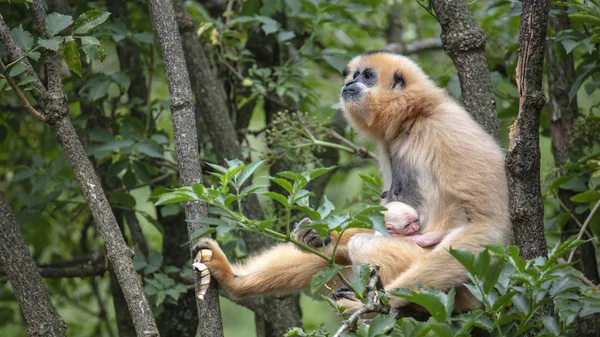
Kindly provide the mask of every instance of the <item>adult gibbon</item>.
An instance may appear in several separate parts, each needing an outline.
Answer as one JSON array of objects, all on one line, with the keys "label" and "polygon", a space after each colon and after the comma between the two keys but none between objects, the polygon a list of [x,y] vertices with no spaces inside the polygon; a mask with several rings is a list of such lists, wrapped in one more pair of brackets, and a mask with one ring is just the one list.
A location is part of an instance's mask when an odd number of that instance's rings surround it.
[{"label": "adult gibbon", "polygon": [[[416,64],[404,56],[378,51],[363,54],[350,61],[347,68],[346,82],[341,93],[341,100],[346,116],[363,135],[379,143],[379,166],[384,185],[383,204],[392,201],[402,201],[417,210],[422,232],[449,232],[436,247],[424,248],[411,241],[383,236],[361,230],[348,230],[340,239],[336,233],[330,233],[331,241],[340,240],[335,262],[350,264],[370,263],[379,265],[384,289],[414,288],[416,282],[445,291],[458,285],[455,310],[473,309],[478,303],[461,284],[468,281],[464,268],[448,252],[448,247],[468,249],[476,253],[482,249],[481,245],[492,243],[508,244],[510,236],[510,223],[508,209],[508,194],[502,150],[493,138],[484,131],[460,105],[434,84]],[[301,250],[290,244],[277,245],[243,263],[231,265],[215,241],[203,240],[196,245],[197,260],[205,264],[213,277],[234,296],[281,293],[296,291],[309,286],[313,276],[328,264],[322,258]],[[348,296],[337,301],[351,311],[363,304]],[[403,299],[391,297],[391,307],[400,307],[408,304]],[[306,231],[297,238],[308,238]],[[328,252],[332,245],[323,248]]]}]

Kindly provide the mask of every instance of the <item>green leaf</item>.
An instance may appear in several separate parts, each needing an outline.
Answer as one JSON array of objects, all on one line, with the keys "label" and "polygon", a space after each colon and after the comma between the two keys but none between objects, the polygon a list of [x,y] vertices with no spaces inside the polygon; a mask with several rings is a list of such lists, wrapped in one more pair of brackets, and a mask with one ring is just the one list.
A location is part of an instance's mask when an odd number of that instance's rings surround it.
[{"label": "green leaf", "polygon": [[376,337],[386,335],[387,332],[392,329],[396,320],[395,315],[377,315],[371,322],[368,333],[368,337]]},{"label": "green leaf", "polygon": [[106,173],[110,176],[115,176],[117,175],[127,168],[129,164],[129,159],[125,158],[111,164],[108,168]]},{"label": "green leaf", "polygon": [[571,201],[579,203],[592,203],[598,201],[600,198],[600,192],[593,190],[589,190],[582,193],[577,194],[570,198]]},{"label": "green leaf", "polygon": [[277,201],[284,206],[284,207],[289,208],[289,204],[287,198],[280,194],[275,192],[269,191],[261,194],[264,195],[272,199]]},{"label": "green leaf", "polygon": [[105,78],[100,81],[92,86],[89,91],[89,98],[91,101],[95,101],[107,95],[109,88],[111,83],[109,79]]},{"label": "green leaf", "polygon": [[541,318],[541,320],[543,324],[549,332],[550,332],[555,336],[560,336],[560,330],[558,326],[558,324],[555,318],[551,316],[546,316]]},{"label": "green leaf", "polygon": [[113,204],[119,205],[127,209],[132,209],[136,206],[136,201],[134,197],[132,196],[127,192],[114,192],[109,194],[109,199],[112,205]]},{"label": "green leaf", "polygon": [[449,253],[459,261],[465,268],[469,273],[473,275],[477,275],[475,264],[475,258],[472,252],[468,250],[462,249],[454,249],[450,248]]},{"label": "green leaf", "polygon": [[239,174],[237,178],[237,182],[239,186],[245,185],[244,184],[248,178],[250,178],[257,168],[261,166],[264,162],[264,160],[260,160],[262,161],[255,162],[251,164],[246,166]]},{"label": "green leaf", "polygon": [[262,188],[268,188],[269,186],[270,185],[259,184],[257,185],[250,185],[241,190],[239,194],[242,197],[244,197],[252,193],[259,193],[258,190]]},{"label": "green leaf", "polygon": [[102,12],[96,9],[92,9],[94,10],[89,10],[81,14],[77,19],[73,27],[73,34],[83,34],[88,33],[92,29],[101,24],[107,20],[111,13],[106,12]]},{"label": "green leaf", "polygon": [[454,305],[454,288],[447,294],[434,289],[422,290],[419,292],[404,288],[403,289],[399,289],[388,291],[387,292],[392,295],[404,298],[425,308],[438,323],[445,323],[448,318],[449,318]]},{"label": "green leaf", "polygon": [[103,48],[99,40],[94,37],[90,36],[82,36],[81,39],[82,44],[82,48],[85,54],[93,60],[98,60],[102,62],[106,59],[106,56]]},{"label": "green leaf", "polygon": [[181,194],[175,193],[167,193],[165,194],[164,194],[156,201],[154,205],[156,206],[161,205],[165,205],[169,204],[182,202],[186,201],[195,200],[194,198],[188,195]]},{"label": "green leaf", "polygon": [[561,41],[561,43],[563,46],[567,54],[571,53],[574,48],[578,46],[581,42],[568,39],[565,39]]},{"label": "green leaf", "polygon": [[216,232],[216,228],[208,227],[203,227],[205,228],[201,228],[193,232],[190,238],[190,241],[193,241],[213,233]]},{"label": "green leaf", "polygon": [[308,172],[310,179],[310,180],[314,180],[316,178],[333,170],[337,167],[336,166],[333,166],[325,168],[320,168],[314,169]]},{"label": "green leaf", "polygon": [[54,51],[58,51],[60,44],[64,41],[64,37],[60,36],[55,36],[49,39],[38,39],[38,44],[42,46],[43,48]]},{"label": "green leaf", "polygon": [[362,298],[366,295],[367,285],[369,281],[370,273],[370,269],[368,264],[362,264],[358,265],[352,265],[352,274],[349,279],[350,283],[351,283],[353,288],[358,295]]},{"label": "green leaf", "polygon": [[588,23],[594,26],[600,26],[600,18],[597,17],[586,13],[583,13],[579,12],[581,13],[577,13],[569,14],[568,16],[575,21],[583,22],[584,23]]},{"label": "green leaf", "polygon": [[34,43],[34,39],[32,35],[27,31],[23,30],[22,25],[17,26],[19,27],[14,28],[11,32],[12,38],[15,43],[18,46],[26,52],[32,48]]},{"label": "green leaf", "polygon": [[277,40],[278,38],[279,42],[284,42],[289,40],[295,37],[295,33],[292,31],[280,31],[277,35]]},{"label": "green leaf", "polygon": [[292,185],[288,180],[280,178],[272,177],[268,177],[268,179],[274,182],[283,188],[289,193],[291,194],[293,189],[292,190]]},{"label": "green leaf", "polygon": [[127,91],[131,85],[131,81],[129,76],[123,71],[117,71],[119,72],[112,73],[110,76],[113,81],[116,82],[123,91]]},{"label": "green leaf", "polygon": [[335,208],[335,206],[329,200],[325,195],[323,204],[319,207],[317,211],[319,214],[321,219],[323,219],[330,215],[331,213]]},{"label": "green leaf", "polygon": [[58,13],[52,13],[47,16],[46,21],[46,27],[48,34],[52,37],[56,35],[69,26],[74,22],[71,16],[65,15]]},{"label": "green leaf", "polygon": [[24,63],[22,62],[20,62],[18,63],[10,69],[9,74],[11,77],[15,77],[21,74],[27,69]]},{"label": "green leaf", "polygon": [[153,251],[149,253],[148,259],[148,263],[155,266],[161,266],[163,261],[163,256],[161,253],[154,251]]},{"label": "green leaf", "polygon": [[314,297],[321,287],[332,279],[337,273],[337,272],[341,271],[344,267],[340,265],[329,265],[321,270],[312,278],[311,283],[311,292]]},{"label": "green leaf", "polygon": [[28,84],[32,83],[36,81],[36,78],[32,76],[24,76],[17,84],[17,86],[24,86]]},{"label": "green leaf", "polygon": [[131,160],[131,165],[133,172],[136,176],[139,181],[143,183],[147,183],[151,180],[151,176],[148,169],[145,164],[141,162],[138,160]]},{"label": "green leaf", "polygon": [[66,43],[63,51],[65,60],[70,70],[74,72],[81,77],[82,73],[82,69],[81,65],[79,52],[75,41],[71,39],[71,41]]},{"label": "green leaf", "polygon": [[161,159],[164,158],[162,149],[159,145],[154,143],[155,142],[148,141],[146,140],[139,144],[138,143],[137,149],[140,153],[144,154],[149,157]]},{"label": "green leaf", "polygon": [[140,254],[136,253],[133,257],[133,263],[136,270],[140,270],[144,268],[147,264],[147,263],[143,255],[144,254]]},{"label": "green leaf", "polygon": [[569,102],[572,102],[573,98],[577,95],[577,92],[580,87],[587,79],[593,75],[598,72],[600,72],[600,66],[596,66],[594,67],[589,69],[577,77],[571,88],[569,92]]}]

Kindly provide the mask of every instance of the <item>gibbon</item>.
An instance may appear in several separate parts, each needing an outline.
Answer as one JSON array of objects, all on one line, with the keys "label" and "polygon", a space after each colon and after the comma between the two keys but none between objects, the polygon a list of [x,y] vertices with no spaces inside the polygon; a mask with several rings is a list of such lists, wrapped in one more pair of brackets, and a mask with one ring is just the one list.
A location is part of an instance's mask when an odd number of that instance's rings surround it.
[{"label": "gibbon", "polygon": [[[438,245],[429,248],[421,247],[413,241],[373,234],[373,230],[349,229],[340,237],[336,232],[330,233],[331,241],[341,240],[335,255],[336,263],[348,264],[372,263],[380,266],[381,279],[385,289],[414,288],[416,282],[444,291],[457,286],[455,311],[474,309],[479,303],[462,285],[468,281],[465,268],[447,252],[450,247],[467,249],[476,253],[482,250],[481,245],[493,243],[508,244],[511,233],[508,206],[508,192],[505,174],[503,153],[497,142],[480,127],[464,109],[439,87],[409,58],[387,52],[377,51],[359,55],[348,63],[346,81],[341,93],[341,101],[347,118],[362,135],[377,142],[379,150],[378,161],[384,189],[382,204],[398,200],[417,210],[422,233],[447,232]],[[325,260],[289,244],[277,245],[243,263],[231,265],[215,240],[202,240],[196,246],[196,260],[207,267],[211,275],[235,297],[241,296],[293,292],[310,286],[311,278],[328,264]],[[363,305],[347,294],[337,300],[351,312]],[[409,304],[403,298],[390,297],[390,305],[395,309]],[[295,237],[310,243],[310,231],[295,231]],[[333,244],[323,247],[326,253],[331,254]]]}]

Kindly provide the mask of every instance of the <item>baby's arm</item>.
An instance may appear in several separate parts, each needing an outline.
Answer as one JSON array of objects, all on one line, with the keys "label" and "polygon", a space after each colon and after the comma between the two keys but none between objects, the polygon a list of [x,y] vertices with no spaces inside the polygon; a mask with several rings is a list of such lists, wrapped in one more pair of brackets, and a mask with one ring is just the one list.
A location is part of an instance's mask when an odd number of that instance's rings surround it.
[{"label": "baby's arm", "polygon": [[440,231],[435,231],[422,234],[418,234],[409,236],[405,236],[406,239],[416,242],[419,246],[424,247],[428,247],[433,246],[439,244],[446,234],[446,232]]}]

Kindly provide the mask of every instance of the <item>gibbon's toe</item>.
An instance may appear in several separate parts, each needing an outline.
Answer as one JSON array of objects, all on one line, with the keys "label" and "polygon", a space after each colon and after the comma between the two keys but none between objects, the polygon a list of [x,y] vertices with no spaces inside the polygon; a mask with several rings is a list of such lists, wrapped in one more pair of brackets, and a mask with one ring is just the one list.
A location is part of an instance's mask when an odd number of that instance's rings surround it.
[{"label": "gibbon's toe", "polygon": [[355,296],[354,292],[347,287],[346,286],[342,286],[342,287],[337,288],[330,296],[331,299],[338,301],[343,299],[353,301],[358,301],[356,297]]},{"label": "gibbon's toe", "polygon": [[212,240],[205,240],[207,239],[199,241],[192,246],[192,255],[194,258],[194,262],[204,262],[211,261],[209,260],[204,259],[204,260],[199,259],[203,256],[199,256],[202,250],[207,250],[211,251],[210,254],[212,257]]}]

